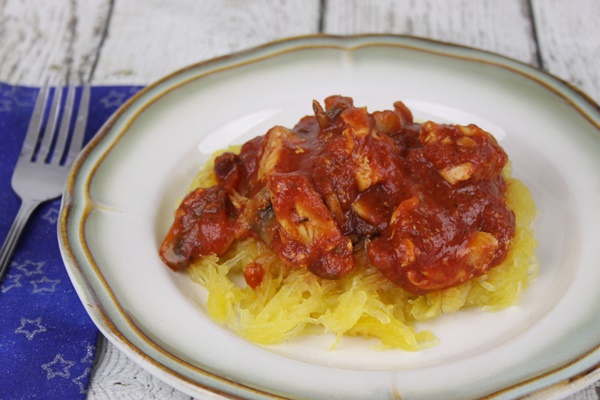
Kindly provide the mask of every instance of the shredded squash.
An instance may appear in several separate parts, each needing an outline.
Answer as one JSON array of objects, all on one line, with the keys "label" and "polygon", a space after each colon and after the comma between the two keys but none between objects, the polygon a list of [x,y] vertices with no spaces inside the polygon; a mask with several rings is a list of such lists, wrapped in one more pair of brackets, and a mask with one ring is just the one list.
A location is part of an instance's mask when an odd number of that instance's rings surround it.
[{"label": "shredded squash", "polygon": [[[476,307],[491,311],[497,311],[518,303],[521,294],[536,275],[538,266],[534,252],[537,245],[531,225],[537,213],[531,193],[523,183],[510,177],[510,166],[503,171],[507,182],[506,201],[516,216],[516,233],[509,253],[504,262],[484,275],[470,280],[458,286],[420,296],[412,295],[384,278],[375,268],[369,267],[364,251],[356,251],[357,267],[353,272],[339,280],[327,280],[319,278],[307,270],[290,268],[281,263],[265,244],[252,238],[237,244],[223,257],[208,256],[191,265],[187,270],[192,280],[202,285],[208,292],[207,309],[213,319],[250,341],[266,345],[282,342],[301,334],[330,333],[336,335],[330,348],[334,349],[345,335],[379,339],[379,349],[399,349],[415,351],[434,346],[439,342],[430,330],[418,331],[415,327],[416,322],[430,320],[444,313],[452,313],[467,307]],[[251,262],[260,262],[265,271],[261,284],[255,290],[246,285],[242,275],[243,268]],[[190,188],[207,187],[216,183],[211,169],[216,153],[195,178]],[[226,151],[237,151],[235,147]]]}]

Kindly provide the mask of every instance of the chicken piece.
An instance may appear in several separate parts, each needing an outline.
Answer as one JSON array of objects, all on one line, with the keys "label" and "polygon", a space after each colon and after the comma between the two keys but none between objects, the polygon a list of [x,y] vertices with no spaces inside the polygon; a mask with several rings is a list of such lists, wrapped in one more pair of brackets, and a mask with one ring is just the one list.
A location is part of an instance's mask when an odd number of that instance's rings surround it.
[{"label": "chicken piece", "polygon": [[401,130],[402,126],[402,120],[400,116],[396,113],[390,110],[383,111],[376,111],[372,113],[373,120],[375,125],[374,127],[378,132],[383,133],[389,135],[397,132]]},{"label": "chicken piece", "polygon": [[458,248],[455,253],[446,260],[442,259],[429,266],[417,269],[408,269],[406,272],[406,282],[410,282],[407,287],[417,287],[424,291],[434,290],[457,285],[471,278],[482,275],[490,269],[492,261],[496,258],[499,247],[499,242],[493,235],[487,232],[477,231],[470,235],[469,239]]},{"label": "chicken piece", "polygon": [[495,257],[496,251],[500,248],[498,239],[490,233],[482,231],[475,231],[470,237],[462,249],[458,251],[457,256],[463,260],[464,264],[470,266],[478,275],[486,272],[490,264]]},{"label": "chicken piece", "polygon": [[363,192],[372,187],[380,183],[388,182],[391,177],[399,174],[401,170],[397,166],[397,151],[388,136],[376,137],[372,136],[365,139],[368,144],[361,146],[354,151],[352,155],[352,159],[354,164],[354,171],[357,185],[359,192]]},{"label": "chicken piece", "polygon": [[316,275],[328,279],[338,279],[352,270],[354,266],[351,240],[343,235],[322,199],[315,191],[312,185],[306,176],[301,174],[271,174],[266,179],[266,184],[270,191],[272,204],[279,227],[279,236],[273,240],[273,248],[280,258],[293,266],[307,268]]},{"label": "chicken piece", "polygon": [[434,164],[439,173],[449,184],[453,185],[470,180],[475,182],[491,178],[498,175],[508,160],[507,156],[494,137],[475,125],[462,126],[458,125],[445,125],[430,122],[423,123],[419,138],[423,144],[423,156]]},{"label": "chicken piece", "polygon": [[281,126],[276,126],[267,132],[264,139],[262,156],[259,161],[258,172],[258,179],[262,181],[267,176],[276,172],[286,172],[294,164],[290,162],[290,158],[294,158],[298,154],[305,152],[301,146],[304,140],[291,130]]},{"label": "chicken piece", "polygon": [[366,107],[356,108],[353,107],[348,109],[341,113],[340,118],[345,123],[343,133],[348,136],[358,139],[363,138],[371,133],[371,122]]},{"label": "chicken piece", "polygon": [[446,167],[440,170],[439,171],[440,175],[449,183],[453,185],[459,182],[465,181],[469,179],[474,175],[475,169],[471,162],[465,162],[458,165]]},{"label": "chicken piece", "polygon": [[214,254],[221,256],[227,251],[234,239],[233,230],[234,220],[232,216],[235,210],[228,197],[227,192],[223,187],[218,185],[207,189],[197,189],[186,196],[175,213],[175,219],[159,250],[159,254],[164,263],[174,270],[182,269],[205,255]]},{"label": "chicken piece", "polygon": [[372,128],[373,123],[366,109],[367,108],[350,108],[343,112],[339,117],[345,122],[343,133],[347,138],[351,139],[354,143],[351,150],[351,155],[352,165],[348,166],[353,170],[359,192],[362,192],[378,183],[386,181],[394,173],[393,171],[398,169],[394,160],[398,155],[396,147],[392,140],[385,134],[381,134]]},{"label": "chicken piece", "polygon": [[352,204],[351,208],[353,213],[364,223],[357,221],[353,221],[354,228],[353,230],[363,236],[371,236],[376,235],[387,227],[389,223],[389,217],[395,206],[394,196],[391,196],[383,185],[376,185],[361,193]]},{"label": "chicken piece", "polygon": [[421,195],[410,198],[401,202],[391,215],[390,225],[382,235],[368,244],[367,251],[370,261],[387,277],[412,293],[421,294],[457,285],[473,277],[482,275],[495,265],[494,263],[503,258],[508,247],[505,242],[501,248],[498,238],[491,233],[478,230],[476,226],[469,226],[457,215],[436,202]]}]

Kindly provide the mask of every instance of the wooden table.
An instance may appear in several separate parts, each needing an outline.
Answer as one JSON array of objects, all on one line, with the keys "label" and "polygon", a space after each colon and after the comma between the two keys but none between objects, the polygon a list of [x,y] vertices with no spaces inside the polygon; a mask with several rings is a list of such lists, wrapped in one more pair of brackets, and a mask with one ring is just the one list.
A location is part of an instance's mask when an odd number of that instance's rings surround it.
[{"label": "wooden table", "polygon": [[[405,34],[465,45],[502,54],[540,68],[563,79],[583,91],[593,100],[600,103],[600,0],[594,0],[320,0],[169,0],[0,0],[0,81],[15,84],[40,85],[48,73],[99,84],[147,84],[183,66],[290,36],[320,33],[342,35],[369,33],[386,33]],[[97,359],[88,396],[92,399],[181,399],[189,397],[166,385],[137,366],[105,340],[101,338],[97,351]],[[600,399],[600,382],[570,397],[574,399]]]}]

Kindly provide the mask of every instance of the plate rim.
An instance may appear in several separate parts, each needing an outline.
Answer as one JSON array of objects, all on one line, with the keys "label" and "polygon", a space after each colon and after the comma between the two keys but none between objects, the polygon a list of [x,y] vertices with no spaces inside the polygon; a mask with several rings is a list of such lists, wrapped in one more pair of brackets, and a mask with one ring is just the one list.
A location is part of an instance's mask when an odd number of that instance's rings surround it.
[{"label": "plate rim", "polygon": [[[328,48],[351,51],[366,47],[387,46],[409,49],[450,58],[482,63],[503,68],[529,79],[553,92],[563,99],[600,132],[600,107],[585,93],[564,80],[538,68],[512,58],[467,46],[407,35],[381,34],[352,35],[348,36],[318,34],[291,37],[274,41],[241,51],[192,64],[175,71],[148,85],[134,95],[109,118],[81,153],[72,169],[65,187],[57,228],[60,250],[70,278],[90,317],[105,336],[139,365],[154,375],[158,372],[164,373],[170,379],[161,378],[183,391],[196,395],[203,392],[238,398],[231,392],[232,388],[246,395],[254,395],[263,398],[286,398],[223,377],[186,362],[162,347],[146,335],[126,312],[95,262],[91,266],[105,293],[99,293],[77,258],[76,252],[83,252],[88,260],[94,260],[82,230],[90,213],[90,186],[96,171],[112,148],[116,145],[128,129],[122,129],[111,141],[107,138],[117,122],[145,96],[150,96],[130,118],[127,127],[145,109],[170,92],[190,82],[218,72],[305,49]],[[566,394],[581,389],[594,381],[600,373],[600,357],[595,356],[596,363],[585,370],[526,393],[536,395],[553,395]],[[108,296],[123,321],[136,333],[137,337],[164,356],[203,377],[208,382],[200,382],[160,362],[138,346],[127,334],[123,333],[111,318],[112,313],[104,307],[101,298]],[[600,352],[600,342],[583,355],[564,365],[489,394],[488,398],[499,397],[526,388],[551,377],[556,377],[569,368]],[[73,213],[76,185],[79,179],[84,179],[82,192],[88,200],[80,218]],[[94,158],[90,173],[81,175],[86,160],[105,140],[109,140],[101,155]],[[72,246],[69,231],[72,219],[79,222],[76,231],[81,249],[75,250]],[[209,72],[197,74],[169,85],[170,81],[204,68]],[[220,385],[225,385],[230,391],[221,390]],[[161,92],[160,87],[167,85]]]}]

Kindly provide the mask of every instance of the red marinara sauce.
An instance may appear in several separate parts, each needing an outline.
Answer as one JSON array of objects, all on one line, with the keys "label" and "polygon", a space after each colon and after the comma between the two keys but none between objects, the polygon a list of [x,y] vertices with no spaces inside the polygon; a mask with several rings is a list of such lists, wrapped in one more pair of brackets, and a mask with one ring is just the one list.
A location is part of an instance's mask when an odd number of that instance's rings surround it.
[{"label": "red marinara sauce", "polygon": [[[160,249],[160,256],[169,267],[178,270],[208,254],[224,255],[233,242],[253,237],[269,245],[282,262],[297,268],[307,268],[317,276],[328,279],[338,279],[356,268],[355,251],[366,251],[367,258],[384,276],[414,295],[457,285],[473,277],[481,275],[504,260],[515,232],[515,217],[504,201],[506,183],[501,172],[509,159],[492,135],[473,125],[464,126],[414,122],[410,110],[401,102],[394,103],[394,109],[369,113],[366,108],[354,107],[351,97],[331,96],[324,100],[325,109],[317,101],[313,102],[314,115],[303,117],[292,130],[278,125],[243,145],[239,154],[225,153],[215,160],[214,170],[218,184],[210,188],[196,190],[188,194],[175,214],[175,220]],[[252,264],[246,274],[253,288],[260,284],[263,273]]]}]

